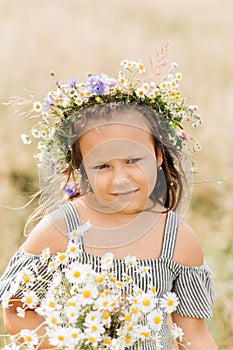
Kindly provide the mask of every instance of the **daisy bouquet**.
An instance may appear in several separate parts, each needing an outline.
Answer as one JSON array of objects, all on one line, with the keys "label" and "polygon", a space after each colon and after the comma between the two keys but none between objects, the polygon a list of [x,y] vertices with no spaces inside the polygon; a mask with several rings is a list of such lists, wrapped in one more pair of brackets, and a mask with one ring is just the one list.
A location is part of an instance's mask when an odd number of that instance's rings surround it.
[{"label": "daisy bouquet", "polygon": [[[161,328],[167,320],[167,315],[173,312],[179,303],[175,293],[169,292],[159,298],[153,285],[149,285],[146,292],[139,288],[132,279],[132,271],[139,268],[135,257],[129,256],[125,257],[126,270],[121,279],[117,279],[114,272],[114,257],[112,253],[105,254],[101,260],[101,272],[94,271],[91,265],[82,263],[82,256],[79,246],[79,232],[72,230],[66,252],[51,255],[50,250],[46,247],[40,257],[40,265],[24,268],[3,301],[4,307],[8,307],[11,301],[9,297],[17,289],[21,289],[22,295],[22,307],[18,307],[18,316],[24,317],[26,310],[33,309],[44,318],[44,322],[36,330],[23,329],[17,334],[10,337],[10,342],[3,350],[38,349],[45,337],[55,349],[78,349],[86,350],[109,349],[113,350],[124,349],[129,349],[135,345],[140,350],[144,342],[154,344],[154,349],[161,349],[163,338],[160,334]],[[183,330],[173,323],[169,337],[173,340],[182,341]],[[45,265],[50,273],[47,281],[41,272]],[[46,334],[42,336],[37,335],[40,327],[45,328]],[[44,285],[48,286],[45,292]],[[33,285],[38,287],[32,289]]]}]

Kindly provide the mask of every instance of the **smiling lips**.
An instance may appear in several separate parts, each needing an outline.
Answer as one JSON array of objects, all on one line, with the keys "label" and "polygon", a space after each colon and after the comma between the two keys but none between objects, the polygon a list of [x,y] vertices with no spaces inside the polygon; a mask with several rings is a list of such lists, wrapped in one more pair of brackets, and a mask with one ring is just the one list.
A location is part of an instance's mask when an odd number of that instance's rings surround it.
[{"label": "smiling lips", "polygon": [[127,198],[132,196],[139,190],[137,189],[133,190],[123,192],[111,193],[113,196],[120,198]]}]

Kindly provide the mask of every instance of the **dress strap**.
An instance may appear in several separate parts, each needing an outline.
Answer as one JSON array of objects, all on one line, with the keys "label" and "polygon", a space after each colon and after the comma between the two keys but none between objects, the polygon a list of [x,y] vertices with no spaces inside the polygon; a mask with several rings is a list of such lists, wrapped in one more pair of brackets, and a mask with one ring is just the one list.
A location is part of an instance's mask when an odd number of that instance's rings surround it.
[{"label": "dress strap", "polygon": [[169,211],[167,215],[163,240],[162,250],[161,257],[172,259],[173,258],[177,235],[179,223],[179,216],[175,213],[171,211]]},{"label": "dress strap", "polygon": [[[75,205],[70,201],[64,204],[59,206],[58,208],[63,212],[65,218],[68,231],[68,233],[78,229],[77,228],[81,225],[81,223]],[[80,247],[84,252],[84,243],[83,236],[81,233],[78,237],[80,246]]]},{"label": "dress strap", "polygon": [[68,232],[70,232],[77,229],[80,225],[80,219],[79,219],[77,211],[71,201],[59,206],[59,208],[63,213],[64,214],[67,226]]}]

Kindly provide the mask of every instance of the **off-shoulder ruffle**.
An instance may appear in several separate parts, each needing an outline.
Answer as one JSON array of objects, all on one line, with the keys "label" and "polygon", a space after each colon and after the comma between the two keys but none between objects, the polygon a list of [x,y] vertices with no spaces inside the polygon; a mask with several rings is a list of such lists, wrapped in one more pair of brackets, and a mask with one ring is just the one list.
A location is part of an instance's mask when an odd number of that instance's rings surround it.
[{"label": "off-shoulder ruffle", "polygon": [[[0,303],[1,303],[5,293],[10,292],[17,280],[20,271],[26,269],[36,275],[40,274],[42,277],[41,281],[38,280],[30,285],[30,290],[37,292],[38,297],[42,297],[46,291],[46,282],[52,279],[52,275],[48,270],[48,261],[43,263],[39,255],[29,253],[21,246],[12,257],[2,276],[0,280]],[[22,298],[25,287],[26,286],[20,285],[18,290],[14,291],[13,296],[16,298]]]},{"label": "off-shoulder ruffle", "polygon": [[201,266],[181,266],[179,273],[173,284],[173,290],[176,294],[179,299],[179,304],[177,308],[176,312],[183,316],[198,318],[208,318],[212,317],[212,312],[211,305],[215,300],[217,296],[213,279],[212,274],[207,264],[205,263]]}]

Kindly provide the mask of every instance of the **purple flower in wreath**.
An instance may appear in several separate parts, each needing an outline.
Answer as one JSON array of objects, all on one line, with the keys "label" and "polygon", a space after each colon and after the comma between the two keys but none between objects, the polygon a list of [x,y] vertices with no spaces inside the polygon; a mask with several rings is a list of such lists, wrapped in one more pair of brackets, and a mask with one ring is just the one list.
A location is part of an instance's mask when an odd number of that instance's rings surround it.
[{"label": "purple flower in wreath", "polygon": [[67,86],[70,88],[75,88],[77,84],[77,78],[75,77],[73,77],[68,81]]},{"label": "purple flower in wreath", "polygon": [[52,96],[48,94],[44,101],[43,106],[44,110],[49,110],[50,106],[53,105],[53,101]]},{"label": "purple flower in wreath", "polygon": [[69,184],[65,186],[64,189],[65,194],[70,198],[73,196],[75,191],[71,184]]},{"label": "purple flower in wreath", "polygon": [[105,86],[103,81],[102,80],[100,76],[95,76],[91,75],[87,78],[86,83],[86,87],[92,94],[101,95],[103,94],[105,90]]}]

